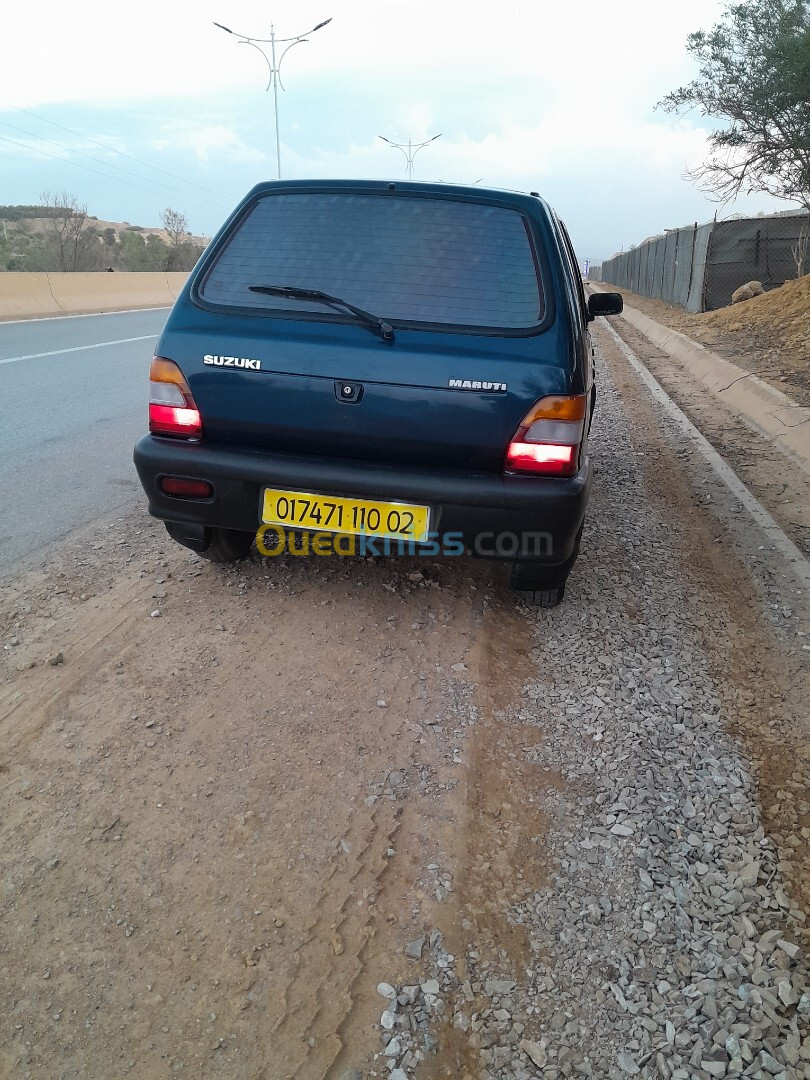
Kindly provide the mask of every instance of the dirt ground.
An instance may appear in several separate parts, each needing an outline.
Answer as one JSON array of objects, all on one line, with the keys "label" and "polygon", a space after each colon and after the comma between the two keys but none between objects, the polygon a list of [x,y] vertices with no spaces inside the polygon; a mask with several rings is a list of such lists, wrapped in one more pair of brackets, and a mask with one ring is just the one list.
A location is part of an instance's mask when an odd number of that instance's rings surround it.
[{"label": "dirt ground", "polygon": [[[543,887],[550,873],[542,798],[566,784],[531,755],[543,732],[521,721],[524,684],[553,677],[556,636],[582,626],[583,648],[611,658],[611,637],[575,604],[548,615],[522,609],[505,586],[505,570],[467,560],[254,558],[232,569],[211,566],[170,542],[160,525],[136,508],[121,521],[74,535],[43,569],[6,582],[0,607],[0,817],[3,853],[0,898],[0,1077],[57,1080],[179,1077],[272,1080],[381,1076],[378,982],[398,985],[415,972],[404,945],[440,927],[446,948],[461,963],[473,942],[482,959],[516,975],[531,961],[527,931],[504,917],[508,908]],[[643,482],[673,523],[686,588],[712,591],[725,633],[707,633],[706,649],[758,769],[767,828],[791,853],[783,866],[794,896],[808,890],[809,809],[800,767],[807,748],[787,719],[806,690],[805,654],[792,655],[762,617],[762,604],[685,475],[680,449],[667,443],[638,384],[616,355],[609,360],[634,419],[645,464]],[[471,1080],[481,1075],[476,1056],[448,1018],[439,1026],[439,1053],[418,1069],[419,1080]],[[628,583],[626,603],[614,618],[646,639]],[[605,479],[593,511],[609,527]],[[585,568],[599,566],[600,551],[585,551]]]},{"label": "dirt ground", "polygon": [[[460,571],[416,559],[360,562],[325,568],[304,558],[270,566],[258,559],[226,571],[201,562],[162,536],[162,526],[137,513],[83,551],[78,543],[44,572],[22,578],[4,593],[3,628],[5,681],[0,704],[5,899],[14,912],[2,956],[5,1022],[32,1047],[25,1058],[37,1076],[196,1076],[323,1077],[350,1050],[353,1061],[372,1054],[379,1003],[374,986],[402,975],[402,944],[435,924],[436,889],[448,887],[463,846],[464,894],[483,932],[505,889],[538,887],[543,871],[522,869],[528,836],[543,832],[543,823],[529,809],[543,777],[513,768],[506,783],[493,743],[521,740],[520,729],[473,731],[464,755],[478,765],[472,785],[464,784],[460,746],[469,718],[519,695],[528,660],[529,628],[489,568],[466,563]],[[0,1076],[21,1075],[7,1030],[0,1053]],[[511,799],[529,806],[518,823],[505,806]],[[455,827],[471,814],[482,824],[470,832]],[[480,680],[487,690],[472,704],[472,685]]]},{"label": "dirt ground", "polygon": [[653,319],[705,345],[725,358],[758,375],[795,399],[799,404],[810,405],[810,274],[757,297],[713,312],[687,313],[681,308],[621,290],[627,304],[637,308]]}]

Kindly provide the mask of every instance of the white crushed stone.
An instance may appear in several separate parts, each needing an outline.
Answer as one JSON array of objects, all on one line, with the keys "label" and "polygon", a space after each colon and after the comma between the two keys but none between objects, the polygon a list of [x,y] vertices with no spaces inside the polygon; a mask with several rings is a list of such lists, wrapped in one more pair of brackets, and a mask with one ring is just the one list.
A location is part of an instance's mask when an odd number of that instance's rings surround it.
[{"label": "white crushed stone", "polygon": [[471,941],[465,959],[470,978],[461,984],[435,930],[422,954],[422,941],[408,945],[408,956],[421,956],[421,973],[397,993],[396,1031],[381,1032],[392,1075],[412,1077],[419,1063],[436,1049],[442,1015],[467,1036],[487,1080],[558,1080],[562,1077],[592,1077],[598,1080],[704,1080],[729,1076],[807,1080],[810,1076],[808,964],[794,939],[805,918],[784,893],[776,848],[763,829],[755,785],[741,746],[728,733],[730,723],[705,653],[707,637],[721,630],[712,602],[679,570],[667,527],[647,494],[618,395],[602,366],[593,444],[598,473],[581,557],[563,607],[537,615],[536,650],[544,678],[528,688],[516,720],[542,730],[540,746],[527,751],[529,759],[564,776],[566,789],[541,792],[540,805],[552,823],[544,844],[555,860],[552,882],[503,914],[526,929],[535,959],[518,983],[496,970]]}]

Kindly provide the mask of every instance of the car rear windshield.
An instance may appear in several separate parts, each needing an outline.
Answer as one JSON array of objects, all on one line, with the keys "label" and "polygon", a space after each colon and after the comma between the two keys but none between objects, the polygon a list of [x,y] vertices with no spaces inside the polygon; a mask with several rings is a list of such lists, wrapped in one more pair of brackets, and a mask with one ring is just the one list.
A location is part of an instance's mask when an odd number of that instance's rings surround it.
[{"label": "car rear windshield", "polygon": [[518,211],[505,207],[450,199],[340,193],[282,193],[260,198],[228,239],[200,290],[202,299],[221,305],[302,312],[330,312],[320,303],[250,292],[248,287],[268,284],[326,291],[388,320],[513,330],[532,328],[543,320],[544,308],[539,268],[527,222]]}]

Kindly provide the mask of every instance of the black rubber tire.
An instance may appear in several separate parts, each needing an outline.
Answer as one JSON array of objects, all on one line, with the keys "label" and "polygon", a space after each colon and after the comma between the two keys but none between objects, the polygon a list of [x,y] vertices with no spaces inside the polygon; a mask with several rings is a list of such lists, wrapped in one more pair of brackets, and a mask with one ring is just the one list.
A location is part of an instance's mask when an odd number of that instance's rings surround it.
[{"label": "black rubber tire", "polygon": [[527,605],[544,609],[549,609],[557,607],[562,601],[564,596],[565,586],[561,586],[531,591],[523,591],[521,595],[523,600]]},{"label": "black rubber tire", "polygon": [[254,533],[238,530],[219,528],[213,528],[209,545],[205,551],[197,552],[201,557],[215,563],[222,564],[232,563],[245,558],[249,553],[254,541]]},{"label": "black rubber tire", "polygon": [[571,554],[564,564],[545,570],[539,566],[534,577],[531,569],[518,563],[513,564],[510,585],[512,589],[521,593],[528,604],[545,608],[555,607],[562,601],[568,577],[578,557],[584,525],[578,531]]}]

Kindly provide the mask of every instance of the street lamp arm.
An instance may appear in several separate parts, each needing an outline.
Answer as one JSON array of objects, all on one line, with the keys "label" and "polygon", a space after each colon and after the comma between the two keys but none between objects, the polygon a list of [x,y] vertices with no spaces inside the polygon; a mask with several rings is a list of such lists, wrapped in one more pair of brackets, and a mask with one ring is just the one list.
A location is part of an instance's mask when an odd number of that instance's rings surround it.
[{"label": "street lamp arm", "polygon": [[311,34],[331,23],[332,18],[325,20],[318,24],[310,30],[294,38],[281,39],[277,38],[276,41],[277,44],[282,44],[290,41],[295,42],[306,38]]},{"label": "street lamp arm", "polygon": [[217,27],[232,35],[237,37],[247,42],[270,40],[271,39],[262,39],[254,38],[248,35],[245,35],[231,29],[215,21],[212,23]]},{"label": "street lamp arm", "polygon": [[[293,46],[308,40],[308,36],[326,26],[333,21],[331,17],[316,25],[304,34],[284,39],[276,37],[273,24],[271,23],[271,37],[266,39],[241,34],[220,23],[213,21],[216,27],[237,38],[239,44],[248,44],[261,53],[268,67],[269,76],[266,91],[273,87],[275,124],[277,175],[281,180],[281,157],[278,102],[278,87],[284,88],[280,78],[280,70],[284,57]],[[277,58],[276,46],[286,46],[281,51]],[[270,49],[266,51],[262,45],[269,45]]]},{"label": "street lamp arm", "polygon": [[[305,39],[311,34],[331,23],[332,17],[322,22],[303,34],[284,39],[279,38],[275,38],[275,44],[283,44],[289,42],[295,43]],[[270,43],[274,40],[272,38],[264,39],[242,35],[230,30],[221,24],[215,22],[214,25],[218,26],[237,36],[262,43]]]},{"label": "street lamp arm", "polygon": [[406,144],[401,144],[395,143],[381,135],[378,136],[381,140],[402,151],[406,158],[407,166],[407,174],[410,179],[413,172],[413,162],[415,157],[419,150],[441,137],[441,132],[431,138],[419,144],[415,144],[410,141]]},{"label": "street lamp arm", "polygon": [[413,151],[412,157],[420,150],[434,141],[440,137],[441,137],[441,133],[428,140],[417,145]]},{"label": "street lamp arm", "polygon": [[306,33],[299,33],[298,38],[276,38],[275,41],[276,45],[283,45],[285,41],[301,41],[302,39],[307,37],[316,30],[322,30],[324,26],[328,26],[332,19],[326,17],[323,22],[318,24],[318,26],[313,26],[311,30],[307,30]]},{"label": "street lamp arm", "polygon": [[267,65],[269,74],[268,77],[268,82],[266,87],[266,91],[269,90],[272,84],[273,74],[273,68],[269,59],[263,50],[250,39],[241,39],[237,44],[246,44],[255,48],[263,57]]},{"label": "street lamp arm", "polygon": [[383,136],[377,136],[387,143],[391,147],[399,150],[403,153],[406,158],[406,161],[410,161],[408,153],[405,148],[397,144],[392,142]]},{"label": "street lamp arm", "polygon": [[276,74],[279,84],[283,90],[285,89],[280,77],[280,73],[281,65],[285,55],[289,52],[291,48],[300,43],[303,43],[308,39],[304,38],[298,38],[291,41],[291,42],[281,53],[276,63]]}]

